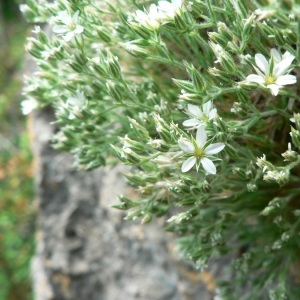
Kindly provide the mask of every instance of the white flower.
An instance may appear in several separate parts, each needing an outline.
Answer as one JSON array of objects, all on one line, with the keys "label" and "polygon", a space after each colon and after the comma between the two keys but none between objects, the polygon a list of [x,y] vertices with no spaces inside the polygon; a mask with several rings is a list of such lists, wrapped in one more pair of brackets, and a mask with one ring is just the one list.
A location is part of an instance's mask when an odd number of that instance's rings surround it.
[{"label": "white flower", "polygon": [[63,39],[68,42],[69,41],[74,37],[74,35],[82,33],[85,30],[82,26],[77,24],[78,20],[79,11],[76,11],[73,16],[72,18],[67,11],[61,11],[59,12],[58,13],[58,18],[66,25],[57,25],[53,27],[53,32],[57,33],[58,34],[63,35]]},{"label": "white flower", "polygon": [[261,54],[256,54],[255,56],[256,68],[254,65],[257,74],[250,74],[246,79],[246,81],[251,82],[255,82],[260,84],[269,88],[274,96],[278,95],[279,90],[282,86],[296,83],[296,76],[288,75],[290,66],[295,57],[291,53],[287,52],[282,56],[280,54],[276,49],[271,49],[271,57],[269,61]]},{"label": "white flower", "polygon": [[164,1],[158,1],[158,7],[161,12],[164,16],[164,19],[174,19],[175,15],[179,12],[182,7],[183,3],[183,0],[173,0],[170,2],[162,0]]},{"label": "white flower", "polygon": [[22,109],[22,113],[25,115],[29,114],[31,112],[36,108],[37,108],[38,104],[37,100],[33,98],[31,98],[26,100],[25,100],[21,102]]},{"label": "white flower", "polygon": [[212,108],[212,101],[208,101],[202,106],[202,110],[197,106],[196,105],[188,104],[188,113],[192,118],[183,122],[183,125],[192,129],[194,128],[198,128],[199,126],[204,125],[207,121],[211,120],[216,117],[217,112],[216,108]]},{"label": "white flower", "polygon": [[217,143],[211,144],[207,146],[206,144],[207,140],[207,135],[203,126],[199,126],[197,130],[196,139],[192,143],[182,138],[178,140],[178,144],[182,150],[191,156],[182,164],[181,172],[187,172],[196,164],[197,172],[199,168],[200,163],[207,173],[212,174],[216,174],[216,168],[214,164],[211,159],[215,159],[212,155],[218,153],[224,149],[225,145],[224,143]]},{"label": "white flower", "polygon": [[155,4],[151,4],[149,8],[149,13],[138,10],[136,12],[134,16],[133,14],[133,19],[141,25],[151,30],[155,30],[159,28],[160,24],[159,20],[163,17],[163,16],[156,5]]},{"label": "white flower", "polygon": [[79,112],[84,108],[86,107],[88,102],[83,93],[77,91],[76,94],[77,97],[69,97],[66,102],[67,106],[71,111],[69,115],[69,119],[74,119],[76,114],[77,115],[81,113]]}]

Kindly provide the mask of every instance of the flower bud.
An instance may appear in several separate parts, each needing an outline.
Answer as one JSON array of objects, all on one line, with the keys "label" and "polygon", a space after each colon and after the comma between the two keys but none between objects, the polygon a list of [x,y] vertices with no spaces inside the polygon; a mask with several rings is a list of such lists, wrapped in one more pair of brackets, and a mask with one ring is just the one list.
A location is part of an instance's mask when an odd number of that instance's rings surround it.
[{"label": "flower bud", "polygon": [[138,34],[138,35],[144,39],[149,40],[152,34],[152,33],[149,29],[136,23],[129,23],[130,26],[134,32]]},{"label": "flower bud", "polygon": [[150,142],[148,144],[153,148],[161,152],[168,152],[170,148],[169,145],[162,140],[158,139],[154,139],[156,140],[150,140]]},{"label": "flower bud", "polygon": [[233,167],[232,170],[233,174],[234,174],[238,175],[240,179],[245,180],[246,178],[245,171],[242,169],[238,167]]},{"label": "flower bud", "polygon": [[122,93],[119,86],[117,85],[112,81],[107,81],[106,84],[106,86],[111,97],[117,102],[122,102],[123,99],[122,94]]},{"label": "flower bud", "polygon": [[220,46],[224,47],[226,46],[228,42],[220,33],[214,32],[209,32],[208,35],[211,41],[212,41],[217,44],[222,45]]},{"label": "flower bud", "polygon": [[129,162],[133,164],[139,164],[141,160],[139,155],[138,155],[129,148],[124,148],[123,150],[123,154],[128,161]]},{"label": "flower bud", "polygon": [[130,127],[134,130],[138,137],[140,137],[144,140],[145,139],[150,139],[149,136],[148,131],[136,121],[136,120],[129,117],[128,118],[128,119],[130,123]]},{"label": "flower bud", "polygon": [[111,37],[109,33],[105,28],[106,27],[101,26],[93,25],[93,27],[96,31],[100,39],[105,42],[108,43],[111,41]]},{"label": "flower bud", "polygon": [[292,139],[292,141],[295,147],[296,146],[298,148],[300,148],[300,131],[295,129],[292,127],[291,126],[291,130],[290,134]]},{"label": "flower bud", "polygon": [[258,188],[257,189],[257,185],[253,182],[251,182],[247,184],[247,190],[250,192],[256,192]]},{"label": "flower bud", "polygon": [[298,153],[296,152],[291,150],[291,145],[289,142],[288,146],[288,150],[281,154],[285,159],[284,161],[297,161],[298,159]]},{"label": "flower bud", "polygon": [[286,41],[287,43],[292,44],[296,44],[298,39],[297,38],[297,34],[290,29],[284,29],[283,31],[282,29],[283,37]]},{"label": "flower bud", "polygon": [[217,23],[218,31],[226,40],[226,45],[228,41],[232,41],[233,39],[233,34],[230,30],[225,23],[221,22],[219,22]]},{"label": "flower bud", "polygon": [[94,59],[88,59],[88,60],[92,66],[95,71],[100,75],[104,77],[107,77],[108,73],[108,71],[105,65],[98,62]]},{"label": "flower bud", "polygon": [[190,93],[195,93],[194,84],[189,81],[185,80],[180,80],[172,78],[172,80],[177,86],[185,91],[189,92]]},{"label": "flower bud", "polygon": [[205,180],[204,181],[201,187],[203,193],[210,193],[212,189],[209,183]]},{"label": "flower bud", "polygon": [[118,58],[118,57],[113,56],[112,53],[109,52],[108,54],[107,61],[108,66],[108,70],[111,76],[115,79],[120,79],[122,77],[121,73],[121,69],[119,63],[117,62]]},{"label": "flower bud", "polygon": [[249,18],[245,20],[244,27],[242,32],[243,42],[244,40],[246,41],[250,38],[254,30],[255,24],[255,16],[253,13]]},{"label": "flower bud", "polygon": [[180,14],[175,14],[174,19],[174,23],[177,30],[181,33],[185,33],[190,31],[190,27],[186,20],[184,20],[186,19],[182,17],[185,16]]},{"label": "flower bud", "polygon": [[205,88],[205,81],[203,80],[203,76],[201,75],[199,71],[194,68],[191,71],[190,76],[191,74],[192,81],[196,90],[201,91]]},{"label": "flower bud", "polygon": [[146,213],[141,222],[141,224],[146,224],[150,222],[151,222],[152,218],[152,214],[150,213]]},{"label": "flower bud", "polygon": [[284,46],[286,43],[286,42],[283,36],[284,34],[279,30],[275,30],[275,39],[276,43],[280,46]]},{"label": "flower bud", "polygon": [[142,143],[135,141],[131,139],[126,135],[124,138],[120,137],[119,138],[119,139],[122,143],[123,144],[123,148],[129,148],[136,152],[143,152],[145,148],[145,147]]}]

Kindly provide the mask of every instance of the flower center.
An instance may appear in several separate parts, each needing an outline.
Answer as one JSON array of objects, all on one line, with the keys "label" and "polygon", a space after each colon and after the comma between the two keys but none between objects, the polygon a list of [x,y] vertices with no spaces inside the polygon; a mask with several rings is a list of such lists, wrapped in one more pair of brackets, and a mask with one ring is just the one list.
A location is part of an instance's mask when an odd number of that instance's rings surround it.
[{"label": "flower center", "polygon": [[200,159],[204,156],[205,152],[203,148],[197,148],[196,150],[195,148],[194,155],[195,157],[199,159]]},{"label": "flower center", "polygon": [[209,120],[209,116],[207,115],[203,115],[202,118],[203,123],[204,122],[208,122]]},{"label": "flower center", "polygon": [[75,22],[70,22],[68,25],[68,27],[70,31],[74,31],[75,30],[77,25],[76,24]]},{"label": "flower center", "polygon": [[272,76],[267,76],[265,80],[266,85],[273,84],[275,83],[276,79],[276,77]]}]

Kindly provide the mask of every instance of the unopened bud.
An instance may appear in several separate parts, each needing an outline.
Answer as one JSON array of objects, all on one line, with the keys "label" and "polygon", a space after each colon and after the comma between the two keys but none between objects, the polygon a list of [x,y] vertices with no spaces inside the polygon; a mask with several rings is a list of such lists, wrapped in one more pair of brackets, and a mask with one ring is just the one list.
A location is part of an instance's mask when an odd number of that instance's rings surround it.
[{"label": "unopened bud", "polygon": [[300,148],[300,131],[295,129],[292,127],[291,126],[291,130],[290,134],[292,139],[292,141],[295,147],[296,146],[298,148]]},{"label": "unopened bud", "polygon": [[289,142],[288,146],[288,150],[281,154],[285,159],[284,161],[297,161],[298,157],[298,153],[294,151],[291,150],[291,145]]},{"label": "unopened bud", "polygon": [[201,187],[202,191],[202,192],[206,193],[210,193],[212,189],[209,183],[205,180],[202,185]]},{"label": "unopened bud", "polygon": [[111,76],[116,79],[120,79],[122,77],[121,73],[121,69],[119,64],[118,62],[118,58],[112,55],[109,51],[107,59],[108,69]]}]

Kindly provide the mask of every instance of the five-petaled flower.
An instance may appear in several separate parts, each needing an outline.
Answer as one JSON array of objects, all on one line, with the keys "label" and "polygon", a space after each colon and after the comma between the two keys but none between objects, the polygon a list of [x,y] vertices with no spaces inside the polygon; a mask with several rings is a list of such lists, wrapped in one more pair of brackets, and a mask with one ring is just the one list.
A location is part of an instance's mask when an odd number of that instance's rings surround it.
[{"label": "five-petaled flower", "polygon": [[212,159],[216,160],[216,158],[211,156],[218,153],[224,149],[225,145],[224,143],[215,143],[211,144],[207,143],[207,135],[205,130],[203,126],[199,126],[197,130],[196,136],[196,140],[192,139],[192,142],[189,141],[181,137],[178,141],[179,147],[190,156],[182,165],[181,170],[183,172],[187,172],[195,165],[196,165],[197,172],[201,163],[205,171],[210,174],[216,174],[216,168],[212,160]]},{"label": "five-petaled flower", "polygon": [[271,57],[269,61],[260,53],[255,55],[256,66],[253,66],[258,74],[251,74],[247,76],[246,81],[251,82],[255,82],[260,84],[269,88],[274,96],[278,95],[279,90],[282,86],[296,83],[296,76],[288,74],[290,70],[290,66],[295,57],[291,53],[287,52],[282,56],[276,49],[271,49]]},{"label": "five-petaled flower", "polygon": [[183,125],[190,128],[191,129],[197,128],[202,125],[211,120],[214,119],[217,113],[217,109],[212,107],[212,101],[210,100],[203,105],[201,110],[197,105],[188,104],[188,113],[191,117],[192,118],[183,122]]},{"label": "five-petaled flower", "polygon": [[81,34],[84,30],[84,29],[81,25],[77,24],[78,20],[79,11],[76,11],[73,16],[72,18],[67,11],[61,11],[59,12],[58,13],[58,18],[61,22],[65,24],[66,25],[57,25],[53,27],[53,32],[62,35],[63,39],[67,42],[71,40],[76,34]]}]

